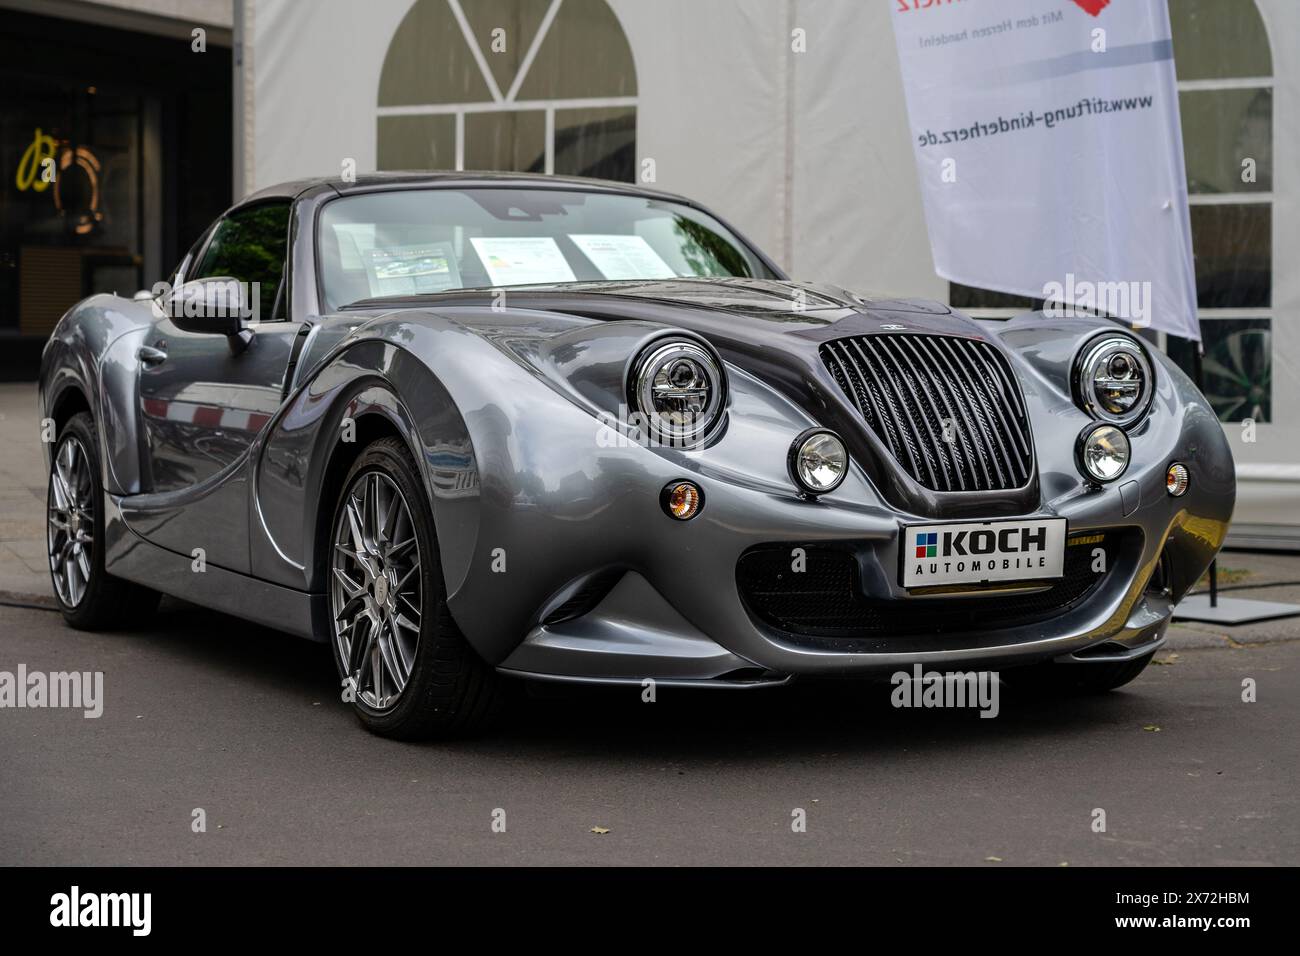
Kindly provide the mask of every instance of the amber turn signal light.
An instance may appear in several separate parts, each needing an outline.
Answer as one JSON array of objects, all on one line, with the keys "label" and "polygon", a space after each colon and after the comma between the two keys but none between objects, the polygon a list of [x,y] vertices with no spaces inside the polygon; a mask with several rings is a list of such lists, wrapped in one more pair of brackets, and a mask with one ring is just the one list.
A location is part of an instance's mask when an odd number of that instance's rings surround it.
[{"label": "amber turn signal light", "polygon": [[661,504],[668,515],[674,519],[683,521],[691,519],[703,508],[703,493],[697,485],[689,481],[677,481],[666,486],[661,496]]},{"label": "amber turn signal light", "polygon": [[1183,463],[1173,463],[1168,468],[1166,480],[1166,487],[1169,494],[1176,497],[1182,496],[1187,491],[1190,481],[1189,469]]}]

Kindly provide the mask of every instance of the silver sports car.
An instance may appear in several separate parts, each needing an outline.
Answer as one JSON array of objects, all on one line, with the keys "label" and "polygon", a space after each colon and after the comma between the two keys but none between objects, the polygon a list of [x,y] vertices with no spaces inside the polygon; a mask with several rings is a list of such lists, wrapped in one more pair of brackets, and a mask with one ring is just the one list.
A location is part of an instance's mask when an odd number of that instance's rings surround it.
[{"label": "silver sports car", "polygon": [[167,594],[331,645],[345,699],[371,731],[404,739],[467,730],[496,712],[509,678],[757,689],[808,676],[865,676],[914,667],[980,669],[1083,689],[1109,689],[1134,679],[1163,641],[1172,611],[1222,545],[1236,494],[1232,459],[1216,415],[1182,371],[1114,321],[1026,314],[1008,321],[976,321],[936,302],[870,296],[788,280],[771,260],[715,215],[686,199],[629,185],[524,175],[398,174],[289,183],[258,192],[227,212],[200,238],[167,281],[129,298],[94,295],[64,315],[44,351],[39,389],[49,448],[48,547],[54,590],[70,625],[123,628]]}]

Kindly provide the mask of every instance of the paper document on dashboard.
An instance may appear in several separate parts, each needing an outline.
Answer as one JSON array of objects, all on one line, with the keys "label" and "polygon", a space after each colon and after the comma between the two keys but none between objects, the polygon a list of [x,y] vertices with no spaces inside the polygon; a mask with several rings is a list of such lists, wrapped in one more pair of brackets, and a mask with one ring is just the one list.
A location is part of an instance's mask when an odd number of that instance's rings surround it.
[{"label": "paper document on dashboard", "polygon": [[612,235],[576,234],[569,237],[607,280],[631,279],[654,279],[675,278],[676,274],[641,235],[616,234]]},{"label": "paper document on dashboard", "polygon": [[436,293],[460,286],[460,278],[450,243],[433,243],[370,249],[366,261],[371,294],[377,296]]},{"label": "paper document on dashboard", "polygon": [[471,242],[494,285],[503,286],[575,281],[576,277],[554,239],[549,237],[471,237]]}]

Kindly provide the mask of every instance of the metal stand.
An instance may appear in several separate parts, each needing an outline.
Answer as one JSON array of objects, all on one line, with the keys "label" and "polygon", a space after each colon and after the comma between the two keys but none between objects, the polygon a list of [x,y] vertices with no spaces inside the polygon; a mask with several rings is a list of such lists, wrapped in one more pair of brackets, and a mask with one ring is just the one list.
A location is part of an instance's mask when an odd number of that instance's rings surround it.
[{"label": "metal stand", "polygon": [[[1217,558],[1209,566],[1209,593],[1186,596],[1175,608],[1173,616],[1175,620],[1215,623],[1233,626],[1250,623],[1300,616],[1300,605],[1285,603],[1232,598],[1219,599],[1218,593]],[[1198,343],[1194,359],[1194,380],[1198,389],[1204,392],[1202,354]]]}]

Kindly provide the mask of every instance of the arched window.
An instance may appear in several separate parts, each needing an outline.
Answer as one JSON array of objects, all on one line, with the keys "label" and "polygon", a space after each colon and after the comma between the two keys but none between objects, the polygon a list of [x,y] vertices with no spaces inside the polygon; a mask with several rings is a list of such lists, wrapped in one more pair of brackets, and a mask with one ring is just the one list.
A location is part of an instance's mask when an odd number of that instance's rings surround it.
[{"label": "arched window", "polygon": [[[1272,421],[1272,302],[1273,68],[1266,27],[1253,0],[1170,0],[1197,280],[1198,307],[1204,346],[1203,389],[1223,421]],[[1195,358],[1192,344],[1171,339],[1167,344],[1168,353],[1190,372]]]},{"label": "arched window", "polygon": [[636,75],[631,50],[619,22],[604,0],[416,0],[398,27],[386,53],[378,93],[377,164],[379,169],[466,169],[546,172],[632,181],[635,175]]}]

